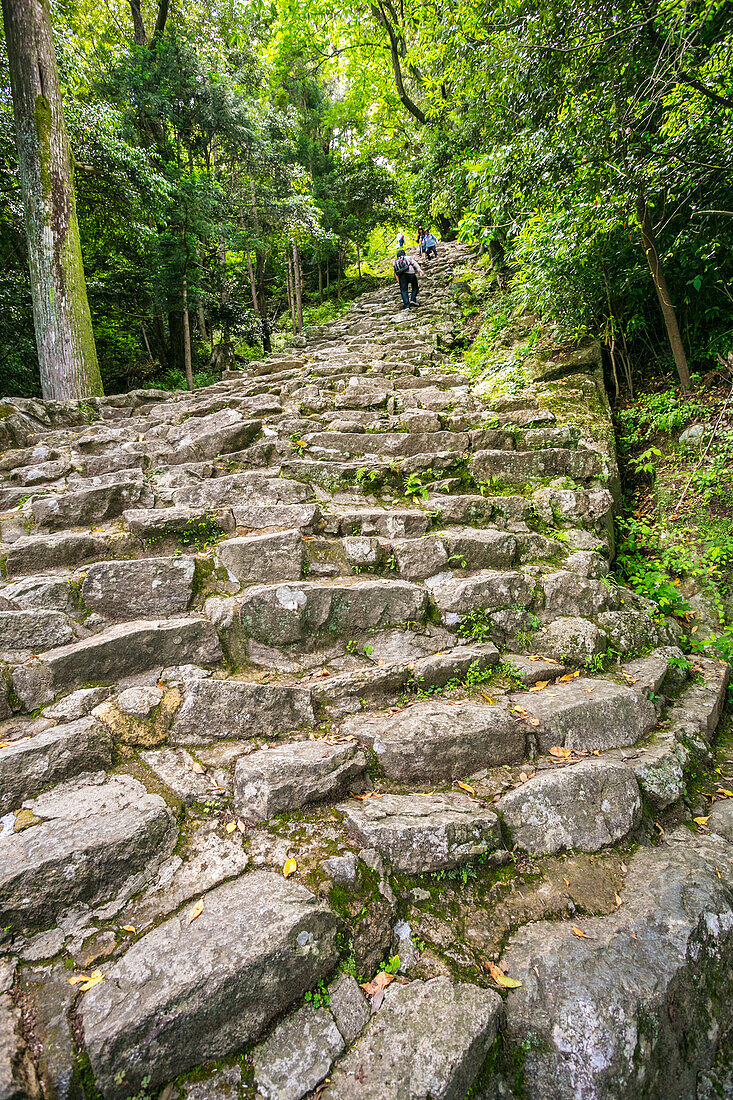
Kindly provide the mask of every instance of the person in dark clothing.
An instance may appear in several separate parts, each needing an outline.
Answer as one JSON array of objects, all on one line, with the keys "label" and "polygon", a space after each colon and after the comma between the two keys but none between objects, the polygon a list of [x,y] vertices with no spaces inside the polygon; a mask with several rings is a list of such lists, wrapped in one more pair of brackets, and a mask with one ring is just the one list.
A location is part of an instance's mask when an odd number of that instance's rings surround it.
[{"label": "person in dark clothing", "polygon": [[437,257],[437,240],[432,231],[428,231],[423,238],[423,249],[427,258],[432,258]]},{"label": "person in dark clothing", "polygon": [[393,267],[395,277],[398,281],[404,309],[417,308],[416,298],[419,288],[418,275],[422,276],[423,272],[416,260],[407,256],[403,249],[398,249]]},{"label": "person in dark clothing", "polygon": [[418,229],[417,238],[417,242],[419,254],[422,255],[424,249],[423,244],[424,238],[426,234],[424,229],[421,225]]}]

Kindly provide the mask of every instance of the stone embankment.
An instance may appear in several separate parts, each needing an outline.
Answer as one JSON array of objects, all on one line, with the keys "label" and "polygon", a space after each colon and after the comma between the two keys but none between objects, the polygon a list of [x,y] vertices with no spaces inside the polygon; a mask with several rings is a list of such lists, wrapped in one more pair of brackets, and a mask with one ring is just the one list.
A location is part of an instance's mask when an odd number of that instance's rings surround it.
[{"label": "stone embankment", "polygon": [[430,264],[418,311],[399,311],[393,286],[369,295],[295,347],[193,394],[140,391],[75,405],[6,400],[0,427],[0,1100],[163,1097],[167,1100],[299,1099],[315,1091],[326,1100],[458,1100],[463,1097],[711,1099],[726,1088],[722,1066],[733,1004],[733,818],[724,800],[703,816],[695,786],[711,764],[729,676],[724,663],[682,655],[680,626],[610,577],[618,478],[611,422],[596,348],[563,353],[518,327],[515,342],[498,350],[490,379],[475,386],[456,364],[469,251],[450,245]]}]

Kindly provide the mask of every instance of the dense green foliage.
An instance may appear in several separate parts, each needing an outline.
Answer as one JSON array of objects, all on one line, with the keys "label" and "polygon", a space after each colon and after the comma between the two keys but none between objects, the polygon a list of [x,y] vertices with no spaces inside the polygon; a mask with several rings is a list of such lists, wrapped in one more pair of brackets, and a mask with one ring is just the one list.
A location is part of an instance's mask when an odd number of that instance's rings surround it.
[{"label": "dense green foliage", "polygon": [[[72,146],[83,249],[99,356],[108,391],[143,384],[182,384],[184,307],[188,307],[198,380],[234,355],[254,355],[291,325],[286,289],[288,260],[298,246],[306,324],[370,264],[400,224],[428,223],[478,244],[491,255],[496,284],[510,289],[512,305],[558,324],[568,341],[589,332],[601,335],[618,388],[628,391],[636,371],[665,375],[674,363],[641,238],[639,219],[646,209],[691,369],[706,372],[733,344],[733,57],[733,14],[726,0],[576,3],[565,0],[418,0],[408,8],[395,0],[274,0],[243,5],[169,5],[163,0],[54,0],[51,5]],[[4,392],[35,394],[37,382],[24,236],[6,76],[0,116],[0,387]]]}]

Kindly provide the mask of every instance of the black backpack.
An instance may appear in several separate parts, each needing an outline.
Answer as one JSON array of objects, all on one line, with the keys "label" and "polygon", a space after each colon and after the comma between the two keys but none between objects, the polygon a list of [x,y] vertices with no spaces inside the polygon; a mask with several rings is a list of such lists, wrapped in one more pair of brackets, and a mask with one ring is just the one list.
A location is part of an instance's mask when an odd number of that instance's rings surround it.
[{"label": "black backpack", "polygon": [[394,265],[394,269],[397,274],[407,273],[410,268],[410,263],[406,256],[402,256],[397,259]]}]

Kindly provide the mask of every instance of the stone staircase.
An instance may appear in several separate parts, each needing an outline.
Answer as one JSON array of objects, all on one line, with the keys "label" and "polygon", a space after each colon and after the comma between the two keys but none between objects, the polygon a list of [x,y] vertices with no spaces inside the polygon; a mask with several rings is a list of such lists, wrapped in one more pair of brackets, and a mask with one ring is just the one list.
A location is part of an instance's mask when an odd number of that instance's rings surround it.
[{"label": "stone staircase", "polygon": [[489,381],[474,386],[450,354],[461,339],[460,268],[472,262],[468,249],[451,244],[429,265],[418,311],[398,311],[394,286],[369,295],[285,355],[271,357],[194,394],[141,391],[76,404],[6,401],[0,411],[0,930],[0,1099],[199,1098],[454,1100],[464,1097],[712,1097],[720,1092],[733,1000],[733,817],[723,796],[710,813],[700,810],[699,780],[710,768],[729,677],[724,663],[682,654],[680,626],[609,577],[618,482],[611,421],[596,347],[567,352],[534,344],[521,330]]}]

